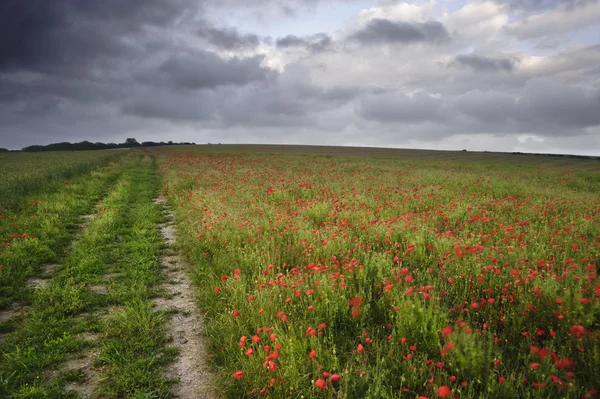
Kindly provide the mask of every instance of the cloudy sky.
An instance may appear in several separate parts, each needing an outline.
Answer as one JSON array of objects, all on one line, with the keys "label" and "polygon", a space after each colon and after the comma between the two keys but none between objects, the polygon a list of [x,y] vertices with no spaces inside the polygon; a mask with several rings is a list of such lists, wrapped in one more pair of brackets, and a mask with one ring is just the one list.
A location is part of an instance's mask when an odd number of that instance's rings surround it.
[{"label": "cloudy sky", "polygon": [[3,0],[0,6],[0,147],[15,149],[32,144],[82,140],[122,142],[126,139],[237,143],[287,143],[570,153],[600,155],[600,0],[418,0],[404,2],[381,0]]}]

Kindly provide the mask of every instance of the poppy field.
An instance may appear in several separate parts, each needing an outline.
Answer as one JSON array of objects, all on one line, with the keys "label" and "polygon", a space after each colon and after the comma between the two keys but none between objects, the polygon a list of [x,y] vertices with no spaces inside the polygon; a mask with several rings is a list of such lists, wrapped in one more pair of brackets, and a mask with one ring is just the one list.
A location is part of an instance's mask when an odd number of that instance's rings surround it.
[{"label": "poppy field", "polygon": [[497,162],[454,159],[292,154],[184,150],[157,153],[162,191],[174,211],[178,247],[190,263],[209,348],[209,359],[217,373],[217,386],[225,397],[313,398],[587,398],[600,397],[600,279],[600,169],[596,163],[524,165],[516,155]]},{"label": "poppy field", "polygon": [[566,159],[508,154],[291,146],[209,145],[113,151],[34,154],[12,153],[0,155],[0,168],[7,178],[1,182],[0,211],[0,398],[168,398],[172,397],[249,398],[599,398],[600,382],[600,164],[594,159]]}]

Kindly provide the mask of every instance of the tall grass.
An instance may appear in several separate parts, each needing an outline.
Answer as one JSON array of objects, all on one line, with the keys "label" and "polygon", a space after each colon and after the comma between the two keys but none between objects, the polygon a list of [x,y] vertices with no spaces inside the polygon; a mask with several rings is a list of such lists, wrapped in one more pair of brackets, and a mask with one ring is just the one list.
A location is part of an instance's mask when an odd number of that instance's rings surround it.
[{"label": "tall grass", "polygon": [[24,196],[38,192],[43,189],[47,192],[51,191],[50,186],[56,188],[62,183],[68,184],[68,180],[87,172],[95,168],[116,160],[127,152],[124,151],[105,150],[107,151],[69,152],[25,153],[0,153],[0,174],[1,178],[0,201],[0,209],[11,206]]},{"label": "tall grass", "polygon": [[200,303],[205,311],[209,343],[225,396],[238,398],[262,395],[275,398],[299,397],[378,398],[458,396],[468,398],[529,398],[581,397],[600,388],[600,299],[600,284],[598,280],[600,187],[590,172],[505,164],[435,160],[236,154],[197,153],[163,153],[160,164],[164,188],[176,211],[180,245],[193,264]]}]

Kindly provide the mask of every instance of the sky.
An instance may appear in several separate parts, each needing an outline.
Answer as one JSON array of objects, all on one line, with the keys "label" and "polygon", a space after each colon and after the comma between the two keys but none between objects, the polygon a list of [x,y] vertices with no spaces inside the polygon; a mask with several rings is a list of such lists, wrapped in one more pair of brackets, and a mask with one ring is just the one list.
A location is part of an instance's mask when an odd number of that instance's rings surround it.
[{"label": "sky", "polygon": [[486,151],[514,151],[600,155],[600,0],[421,0],[402,2],[390,0],[3,0],[0,5],[0,147],[19,149],[28,145],[66,141],[121,142],[132,136],[139,141],[192,141],[198,143],[262,143],[339,145]]}]

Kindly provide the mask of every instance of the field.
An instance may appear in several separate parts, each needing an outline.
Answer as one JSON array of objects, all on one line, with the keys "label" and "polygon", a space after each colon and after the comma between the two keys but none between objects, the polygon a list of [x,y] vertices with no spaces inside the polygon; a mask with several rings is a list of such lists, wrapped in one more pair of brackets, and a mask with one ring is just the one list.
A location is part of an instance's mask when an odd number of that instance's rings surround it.
[{"label": "field", "polygon": [[81,174],[120,156],[119,151],[109,150],[107,151],[83,152],[71,152],[67,154],[59,152],[33,153],[0,153],[0,176],[2,176],[2,190],[0,194],[0,208],[7,205],[43,187],[45,192],[50,190],[49,183],[59,184],[67,181],[71,178]]},{"label": "field", "polygon": [[[106,158],[83,156],[72,162],[87,165],[65,182],[38,183],[20,194],[14,182],[0,220],[0,292],[0,397],[168,397],[184,385],[169,371],[187,351],[173,335],[177,311],[157,305],[166,298],[170,266],[163,259],[176,255],[185,260],[197,308],[201,311],[205,352],[198,352],[197,365],[213,397],[326,398],[566,398],[600,397],[600,280],[600,161],[506,154],[316,147],[248,146],[211,146],[124,151]],[[160,228],[173,221],[175,246],[164,241]],[[31,165],[33,175],[44,168]],[[11,169],[5,158],[1,167]]]}]

